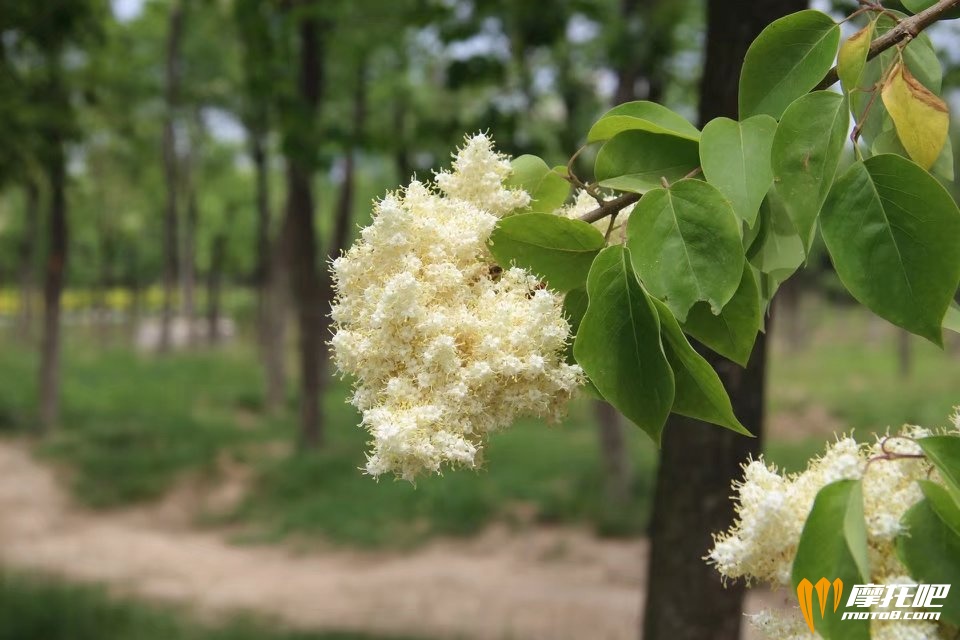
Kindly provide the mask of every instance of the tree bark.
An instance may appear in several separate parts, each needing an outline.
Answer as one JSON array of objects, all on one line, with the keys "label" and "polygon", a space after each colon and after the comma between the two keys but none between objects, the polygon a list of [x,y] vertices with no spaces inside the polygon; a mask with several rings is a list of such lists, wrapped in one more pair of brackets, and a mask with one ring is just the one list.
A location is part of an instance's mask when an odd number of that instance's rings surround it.
[{"label": "tree bark", "polygon": [[165,69],[165,112],[163,126],[163,162],[166,193],[163,239],[163,297],[159,347],[160,351],[168,351],[171,345],[171,327],[174,315],[174,301],[177,283],[178,263],[178,165],[175,125],[175,111],[179,103],[180,53],[184,21],[184,8],[180,0],[175,0],[169,13]]},{"label": "tree bark", "polygon": [[37,249],[39,244],[40,222],[40,188],[33,179],[29,179],[25,186],[25,195],[24,210],[25,218],[24,235],[20,247],[19,283],[20,293],[20,311],[18,321],[18,334],[21,341],[28,343],[33,339],[34,305],[34,293],[36,274]]},{"label": "tree bark", "polygon": [[[322,297],[314,216],[314,202],[312,186],[313,162],[310,148],[304,148],[304,142],[314,137],[308,134],[314,130],[321,98],[322,78],[322,29],[316,16],[307,14],[299,19],[299,80],[298,85],[301,114],[306,130],[297,149],[288,149],[286,176],[288,194],[287,213],[292,261],[291,276],[298,320],[300,361],[300,421],[299,444],[302,449],[317,449],[323,444],[324,434],[319,396],[323,365],[322,350],[324,334],[322,324],[325,313],[321,305]],[[288,146],[294,142],[288,139]]]},{"label": "tree bark", "polygon": [[[750,439],[725,429],[683,417],[671,416],[665,429],[650,531],[651,543],[643,637],[647,640],[735,640],[739,639],[744,588],[741,583],[724,587],[716,570],[701,560],[712,545],[711,533],[727,528],[735,515],[729,496],[731,481],[740,474],[740,465],[747,457],[760,451],[763,426],[766,348],[772,326],[768,318],[767,333],[760,335],[746,369],[711,353],[707,355],[730,394],[735,414],[758,438]],[[806,7],[806,0],[762,0],[734,3],[724,0],[707,0],[707,41],[700,99],[700,118],[703,123],[717,116],[738,117],[738,75],[747,48],[763,28],[779,17]]]},{"label": "tree bark", "polygon": [[44,292],[44,316],[39,379],[39,423],[42,430],[47,431],[56,425],[60,418],[61,346],[60,320],[61,316],[61,299],[65,278],[68,248],[68,226],[66,206],[66,162],[62,139],[54,135],[46,168],[50,191],[50,205],[48,247],[45,271]]}]

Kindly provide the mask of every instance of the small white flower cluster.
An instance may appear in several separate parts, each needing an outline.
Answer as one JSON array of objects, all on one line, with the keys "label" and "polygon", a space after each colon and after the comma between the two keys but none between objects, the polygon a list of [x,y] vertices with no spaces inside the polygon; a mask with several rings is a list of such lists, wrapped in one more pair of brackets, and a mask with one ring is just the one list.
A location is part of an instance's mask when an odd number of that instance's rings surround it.
[{"label": "small white flower cluster", "polygon": [[414,181],[401,192],[391,193],[375,205],[373,223],[362,230],[360,240],[332,263],[337,295],[332,312],[336,331],[331,341],[335,363],[341,372],[355,377],[355,390],[350,402],[362,412],[362,422],[374,439],[365,470],[375,476],[390,472],[411,481],[422,471],[438,472],[444,463],[474,467],[479,463],[484,436],[526,415],[561,419],[568,399],[582,380],[582,370],[563,359],[570,329],[562,311],[562,296],[541,286],[536,277],[521,269],[495,270],[486,243],[500,215],[529,205],[529,194],[503,185],[511,170],[508,158],[495,152],[492,141],[483,134],[469,137],[455,156],[452,171],[437,174],[434,186]]},{"label": "small white flower cluster", "polygon": [[[804,525],[819,490],[827,484],[844,479],[861,479],[871,570],[870,582],[881,584],[903,583],[907,572],[896,555],[895,538],[903,532],[902,516],[924,496],[916,480],[930,479],[943,482],[925,458],[879,459],[884,454],[917,454],[922,452],[914,440],[931,435],[930,430],[906,425],[898,434],[881,438],[871,445],[860,445],[851,437],[840,437],[821,457],[811,461],[804,472],[783,475],[762,460],[752,460],[744,465],[744,479],[734,483],[737,519],[731,529],[714,537],[714,547],[706,558],[727,579],[744,579],[749,583],[764,582],[776,587],[790,587],[792,566]],[[771,639],[792,640],[811,637],[799,611],[774,611],[751,616],[751,623]],[[881,624],[877,620],[873,625],[873,637],[888,640],[919,638],[933,640],[949,637],[938,634],[937,625],[926,622]],[[952,419],[960,431],[959,414]]]}]

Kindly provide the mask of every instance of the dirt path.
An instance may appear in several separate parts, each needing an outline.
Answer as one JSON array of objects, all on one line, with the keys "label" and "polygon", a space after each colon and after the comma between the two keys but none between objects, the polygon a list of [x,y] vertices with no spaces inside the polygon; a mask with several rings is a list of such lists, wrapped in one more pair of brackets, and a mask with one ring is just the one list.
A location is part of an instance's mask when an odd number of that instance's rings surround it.
[{"label": "dirt path", "polygon": [[120,592],[182,604],[205,616],[249,610],[294,627],[479,640],[546,639],[634,640],[639,611],[645,542],[599,541],[577,530],[539,530],[518,534],[497,528],[471,541],[440,541],[410,553],[315,552],[299,555],[285,549],[231,545],[218,535],[153,521],[142,512],[91,514],[73,506],[50,470],[35,461],[24,446],[0,441],[0,563],[7,566],[49,572],[77,580],[103,582]]}]

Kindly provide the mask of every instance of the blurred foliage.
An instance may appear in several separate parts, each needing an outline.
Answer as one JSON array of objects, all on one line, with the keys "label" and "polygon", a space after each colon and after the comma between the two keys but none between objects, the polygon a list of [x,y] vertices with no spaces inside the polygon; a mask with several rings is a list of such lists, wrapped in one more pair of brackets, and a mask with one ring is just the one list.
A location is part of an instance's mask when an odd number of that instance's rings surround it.
[{"label": "blurred foliage", "polygon": [[173,609],[147,606],[129,600],[110,597],[103,588],[67,584],[42,577],[4,572],[0,574],[0,640],[375,640],[371,636],[342,633],[313,633],[286,631],[256,620],[245,619],[218,625],[194,623]]}]

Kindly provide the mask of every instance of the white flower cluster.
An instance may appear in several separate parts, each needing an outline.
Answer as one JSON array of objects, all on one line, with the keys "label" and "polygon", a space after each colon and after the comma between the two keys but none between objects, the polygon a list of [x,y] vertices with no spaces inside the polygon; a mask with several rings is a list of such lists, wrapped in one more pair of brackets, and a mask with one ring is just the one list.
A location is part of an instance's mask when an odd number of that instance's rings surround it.
[{"label": "white flower cluster", "polygon": [[570,328],[562,312],[562,296],[539,285],[538,279],[522,269],[495,270],[486,243],[500,215],[529,205],[529,194],[503,185],[511,170],[508,158],[495,152],[491,140],[482,134],[469,138],[455,156],[451,172],[437,173],[435,185],[413,181],[404,191],[389,194],[375,205],[373,223],[362,230],[360,240],[332,264],[337,295],[332,312],[336,331],[331,341],[336,367],[356,380],[351,402],[362,412],[362,423],[374,438],[365,470],[375,476],[390,472],[411,481],[422,471],[438,472],[443,463],[473,467],[478,464],[485,435],[527,415],[559,420],[574,389],[581,383],[583,371],[563,360]]},{"label": "white flower cluster", "polygon": [[[881,438],[871,445],[858,444],[852,437],[842,437],[828,447],[822,457],[812,460],[804,472],[783,475],[762,460],[753,460],[744,465],[744,479],[734,483],[737,519],[731,529],[714,537],[714,547],[706,558],[727,579],[744,579],[749,583],[764,582],[776,587],[790,587],[793,562],[803,527],[819,490],[827,484],[844,479],[861,479],[873,584],[904,583],[907,571],[896,556],[895,538],[904,531],[901,519],[907,510],[924,497],[916,480],[930,479],[943,482],[925,458],[879,459],[884,454],[917,454],[922,452],[913,440],[931,435],[930,430],[906,425],[898,434]],[[798,611],[765,611],[751,618],[751,623],[770,638],[780,640],[809,639],[811,635]],[[930,640],[952,637],[940,634],[937,624],[928,623],[885,623],[876,620],[872,626],[872,638],[887,640],[922,638]],[[960,431],[959,414],[952,419]]]}]

